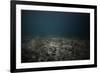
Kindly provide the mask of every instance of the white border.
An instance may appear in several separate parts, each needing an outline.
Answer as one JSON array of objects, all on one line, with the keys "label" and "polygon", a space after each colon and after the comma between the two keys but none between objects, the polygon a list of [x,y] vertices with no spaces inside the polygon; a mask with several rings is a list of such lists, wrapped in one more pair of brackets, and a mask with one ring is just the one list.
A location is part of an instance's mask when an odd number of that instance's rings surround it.
[{"label": "white border", "polygon": [[[28,5],[16,5],[16,67],[17,69],[32,68],[47,67],[62,66],[66,66],[81,65],[94,64],[94,9],[77,8],[63,7],[59,7],[45,6]],[[75,61],[77,60],[73,61],[66,61],[52,62],[45,62],[37,63],[39,62],[35,63],[21,63],[21,11],[22,9],[29,10],[37,10],[48,11],[52,11],[67,12],[73,12],[86,13],[90,13],[90,43],[91,41],[90,46],[90,60],[83,60]]]}]

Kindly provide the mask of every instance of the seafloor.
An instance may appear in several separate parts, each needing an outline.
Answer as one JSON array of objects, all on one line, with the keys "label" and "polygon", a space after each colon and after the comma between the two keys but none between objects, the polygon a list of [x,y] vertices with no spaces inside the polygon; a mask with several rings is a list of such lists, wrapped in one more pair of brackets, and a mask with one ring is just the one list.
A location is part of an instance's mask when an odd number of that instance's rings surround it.
[{"label": "seafloor", "polygon": [[76,38],[72,38],[58,37],[33,37],[35,38],[28,39],[24,39],[22,40],[21,51],[21,62],[40,62],[55,61],[60,61],[75,60],[83,60],[90,59],[90,41],[88,40],[80,39]]}]

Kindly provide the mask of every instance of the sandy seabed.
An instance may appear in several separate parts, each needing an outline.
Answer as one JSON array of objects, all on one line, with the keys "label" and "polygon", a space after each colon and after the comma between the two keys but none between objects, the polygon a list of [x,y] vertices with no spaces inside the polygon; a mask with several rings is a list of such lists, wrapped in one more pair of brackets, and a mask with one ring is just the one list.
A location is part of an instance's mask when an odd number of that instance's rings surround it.
[{"label": "sandy seabed", "polygon": [[58,37],[33,37],[35,38],[27,39],[23,39],[21,45],[21,61],[22,63],[33,62],[40,62],[55,61],[61,61],[76,60],[83,60],[90,59],[90,42],[89,40],[85,40],[76,38],[72,38]]}]

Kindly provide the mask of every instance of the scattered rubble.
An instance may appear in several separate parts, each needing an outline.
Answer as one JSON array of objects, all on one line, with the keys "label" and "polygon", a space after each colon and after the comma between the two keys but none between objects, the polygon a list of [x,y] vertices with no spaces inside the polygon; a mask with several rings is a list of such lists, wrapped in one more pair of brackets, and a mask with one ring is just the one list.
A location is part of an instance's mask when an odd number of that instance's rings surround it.
[{"label": "scattered rubble", "polygon": [[67,60],[65,61],[70,60],[80,60],[89,59],[90,57],[90,44],[89,40],[74,39],[61,37],[43,37],[45,38],[41,37],[41,38],[39,37],[35,37],[37,38],[33,38],[27,41],[26,42],[24,38],[24,40],[22,43],[22,48],[21,52],[22,50],[21,56],[22,62],[39,62],[54,61],[63,61]]}]

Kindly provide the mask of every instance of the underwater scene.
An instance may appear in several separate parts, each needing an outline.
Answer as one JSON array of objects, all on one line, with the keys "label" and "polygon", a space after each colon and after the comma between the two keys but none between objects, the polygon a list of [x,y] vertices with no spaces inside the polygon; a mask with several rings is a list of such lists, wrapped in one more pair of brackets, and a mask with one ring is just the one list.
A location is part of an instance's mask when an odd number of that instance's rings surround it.
[{"label": "underwater scene", "polygon": [[22,63],[35,62],[41,62],[58,61],[63,61],[80,60],[85,60],[90,59],[90,14],[88,13],[69,12],[65,12],[47,11],[27,10],[21,10],[21,61]]}]

